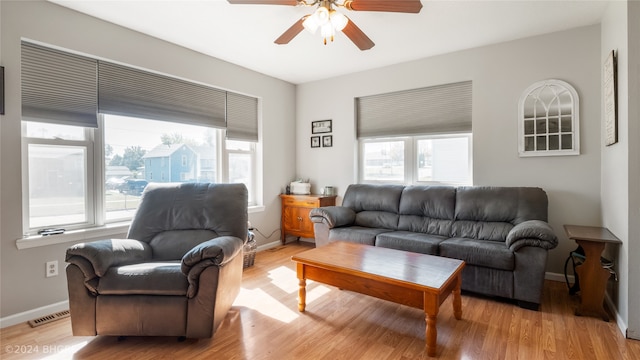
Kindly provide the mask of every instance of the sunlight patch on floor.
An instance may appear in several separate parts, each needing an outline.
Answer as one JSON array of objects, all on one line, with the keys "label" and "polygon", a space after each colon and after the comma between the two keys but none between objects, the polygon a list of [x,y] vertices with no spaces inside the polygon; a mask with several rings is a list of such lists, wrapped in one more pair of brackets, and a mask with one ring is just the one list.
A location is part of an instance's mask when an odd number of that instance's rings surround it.
[{"label": "sunlight patch on floor", "polygon": [[297,276],[295,271],[285,266],[281,266],[268,272],[268,275],[271,280],[272,284],[273,284],[282,290],[287,293],[294,293],[298,291],[298,281]]},{"label": "sunlight patch on floor", "polygon": [[298,318],[299,314],[295,311],[291,310],[261,289],[255,289],[251,290],[242,288],[234,303],[235,306],[243,306],[249,308],[274,319],[285,323],[289,323]]},{"label": "sunlight patch on floor", "polygon": [[40,353],[49,353],[50,355],[40,358],[42,360],[65,360],[73,358],[73,355],[89,343],[89,341],[87,340],[71,345],[57,345],[47,346],[45,352],[45,347],[42,347]]},{"label": "sunlight patch on floor", "polygon": [[331,291],[331,289],[326,286],[318,284],[319,285],[313,288],[314,289],[309,290],[309,283],[313,283],[309,281],[307,281],[307,285],[306,302],[307,305],[313,303],[313,302]]}]

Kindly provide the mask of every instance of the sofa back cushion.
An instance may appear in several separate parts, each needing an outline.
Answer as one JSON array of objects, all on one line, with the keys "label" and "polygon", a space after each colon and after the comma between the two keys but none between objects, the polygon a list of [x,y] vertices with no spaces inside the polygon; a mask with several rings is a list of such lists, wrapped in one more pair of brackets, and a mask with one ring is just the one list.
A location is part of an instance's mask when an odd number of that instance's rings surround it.
[{"label": "sofa back cushion", "polygon": [[476,221],[461,220],[453,222],[451,229],[451,237],[483,240],[500,241],[504,242],[508,234],[513,227],[512,223],[506,222],[494,222]]},{"label": "sofa back cushion", "polygon": [[455,221],[452,226],[452,237],[473,238],[487,240],[505,241],[507,233],[516,225],[527,220],[540,220],[547,221],[547,210],[548,200],[545,192],[541,188],[521,187],[487,187],[478,186],[474,187],[458,187],[456,192]]},{"label": "sofa back cushion", "polygon": [[455,212],[456,188],[449,186],[406,186],[400,199],[398,229],[401,230],[445,236],[449,236],[451,232],[451,227]]},{"label": "sofa back cushion", "polygon": [[380,228],[392,230],[396,230],[398,227],[398,220],[399,216],[395,213],[386,212],[382,211],[363,211],[356,213],[354,225],[372,228]]},{"label": "sofa back cushion", "polygon": [[547,221],[547,210],[548,202],[546,193],[541,188],[523,187],[487,187],[478,186],[474,187],[458,187],[456,193],[455,220],[464,220],[494,222],[508,222],[515,225],[528,220],[538,220]]},{"label": "sofa back cushion", "polygon": [[213,231],[204,229],[206,230],[176,230],[164,231],[157,234],[150,240],[149,244],[152,249],[152,258],[155,260],[180,260],[190,250],[201,243],[212,239],[218,237],[218,234]]},{"label": "sofa back cushion", "polygon": [[400,199],[404,186],[400,185],[382,185],[360,184],[352,184],[347,189],[341,206],[349,207],[354,210],[356,214],[354,224],[360,226],[395,230],[398,225],[398,215]]},{"label": "sofa back cushion", "polygon": [[351,184],[347,189],[343,199],[342,206],[348,207],[352,209],[357,213],[363,211],[376,211],[389,212],[394,214],[398,214],[400,199],[404,186],[400,185],[383,185],[361,184]]}]

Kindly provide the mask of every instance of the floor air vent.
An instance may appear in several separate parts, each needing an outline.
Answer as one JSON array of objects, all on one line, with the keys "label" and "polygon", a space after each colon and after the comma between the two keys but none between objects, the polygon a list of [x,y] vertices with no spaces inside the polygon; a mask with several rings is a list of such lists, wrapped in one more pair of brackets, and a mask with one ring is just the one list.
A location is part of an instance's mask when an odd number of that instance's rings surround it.
[{"label": "floor air vent", "polygon": [[70,312],[69,310],[66,310],[59,312],[41,317],[36,319],[30,320],[28,322],[31,327],[35,327],[49,323],[60,319],[65,318],[70,316]]}]

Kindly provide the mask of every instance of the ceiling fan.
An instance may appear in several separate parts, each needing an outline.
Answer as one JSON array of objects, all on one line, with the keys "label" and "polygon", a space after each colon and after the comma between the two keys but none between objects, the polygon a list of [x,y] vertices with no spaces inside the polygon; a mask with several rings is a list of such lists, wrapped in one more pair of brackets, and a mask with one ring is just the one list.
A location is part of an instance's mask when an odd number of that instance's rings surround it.
[{"label": "ceiling fan", "polygon": [[422,7],[420,0],[226,0],[231,4],[287,5],[292,6],[318,6],[313,14],[305,15],[273,42],[277,44],[287,44],[304,29],[314,33],[319,29],[326,45],[328,39],[332,42],[336,31],[341,31],[361,50],[368,50],[376,44],[357,26],[347,17],[333,8],[338,7],[353,11],[368,11],[414,13],[419,13]]}]

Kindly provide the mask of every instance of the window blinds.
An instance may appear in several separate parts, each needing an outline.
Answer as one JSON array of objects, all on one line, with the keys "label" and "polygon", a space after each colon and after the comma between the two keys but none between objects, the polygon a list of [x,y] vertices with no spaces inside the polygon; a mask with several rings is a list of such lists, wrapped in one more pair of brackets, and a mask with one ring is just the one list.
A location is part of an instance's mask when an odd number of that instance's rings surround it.
[{"label": "window blinds", "polygon": [[258,142],[258,99],[251,97],[233,93],[227,93],[227,112],[226,135],[227,139],[234,140],[251,141]]},{"label": "window blinds", "polygon": [[185,123],[193,125],[211,126],[221,128],[225,128],[225,92],[220,90],[173,78],[106,62],[100,61],[99,66],[98,86],[99,110],[102,113]]},{"label": "window blinds", "polygon": [[184,123],[188,124],[221,128],[229,127],[227,135],[230,139],[258,141],[258,99],[221,90],[191,82],[65,52],[22,41],[22,110],[23,120],[89,127],[97,127],[97,113],[102,113]]},{"label": "window blinds", "polygon": [[97,60],[91,59],[39,46],[34,44],[23,42],[21,51],[22,59],[21,75],[22,79],[22,115],[24,120],[88,127],[97,127]]},{"label": "window blinds", "polygon": [[410,135],[433,133],[465,132],[471,131],[472,123],[472,81],[461,82],[363,97],[355,98],[357,130],[357,138]]}]

